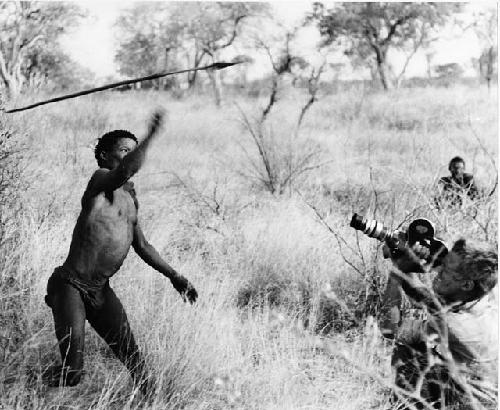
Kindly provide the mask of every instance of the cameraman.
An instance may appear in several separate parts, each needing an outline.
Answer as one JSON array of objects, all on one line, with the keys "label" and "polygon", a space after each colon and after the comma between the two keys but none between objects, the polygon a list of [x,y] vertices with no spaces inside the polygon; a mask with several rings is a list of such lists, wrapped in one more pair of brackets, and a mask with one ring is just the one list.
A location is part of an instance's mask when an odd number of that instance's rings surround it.
[{"label": "cameraman", "polygon": [[491,291],[497,285],[497,251],[486,247],[469,243],[462,239],[456,242],[439,267],[435,268],[436,274],[431,289],[418,279],[416,273],[429,272],[424,260],[429,255],[426,249],[416,245],[411,249],[404,247],[392,249],[385,244],[383,253],[390,257],[397,270],[393,275],[399,282],[403,290],[408,296],[427,310],[428,320],[410,320],[402,323],[397,331],[396,340],[391,362],[396,374],[395,391],[398,396],[409,398],[413,406],[419,408],[429,407],[430,402],[434,408],[444,408],[449,405],[470,403],[496,404],[498,345],[498,310]]}]

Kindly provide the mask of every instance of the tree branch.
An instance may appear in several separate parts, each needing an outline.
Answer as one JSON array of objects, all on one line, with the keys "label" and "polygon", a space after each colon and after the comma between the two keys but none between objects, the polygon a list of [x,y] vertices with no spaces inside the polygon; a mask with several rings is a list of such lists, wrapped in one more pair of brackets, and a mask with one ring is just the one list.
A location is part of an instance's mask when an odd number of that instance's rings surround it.
[{"label": "tree branch", "polygon": [[393,36],[395,35],[397,28],[403,24],[408,20],[410,16],[409,15],[398,18],[392,25],[390,25],[388,32],[387,37],[381,41],[381,45],[386,45],[391,41]]},{"label": "tree branch", "polygon": [[422,24],[422,25],[420,37],[413,43],[413,48],[412,52],[408,55],[406,59],[402,69],[396,79],[396,85],[399,86],[401,79],[404,74],[405,73],[410,61],[423,44],[427,34],[426,32],[425,23]]},{"label": "tree branch", "polygon": [[244,14],[240,15],[235,18],[234,23],[233,30],[231,36],[225,44],[219,45],[217,49],[221,49],[225,48],[229,46],[233,43],[237,36],[237,31],[239,23],[245,18],[248,16]]}]

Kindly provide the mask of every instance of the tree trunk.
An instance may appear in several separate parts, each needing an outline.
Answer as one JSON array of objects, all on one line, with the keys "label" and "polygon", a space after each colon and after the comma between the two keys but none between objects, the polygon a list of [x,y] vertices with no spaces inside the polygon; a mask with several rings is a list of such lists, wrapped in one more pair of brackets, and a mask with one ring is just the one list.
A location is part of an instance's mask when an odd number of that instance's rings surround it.
[{"label": "tree trunk", "polygon": [[220,81],[220,71],[214,70],[207,70],[208,75],[211,83],[214,94],[214,97],[216,106],[220,106],[222,101],[222,89]]},{"label": "tree trunk", "polygon": [[19,93],[20,89],[20,85],[19,83],[13,75],[4,75],[6,76],[2,78],[6,94],[9,98],[13,98],[17,96]]},{"label": "tree trunk", "polygon": [[15,67],[13,70],[9,70],[4,62],[3,56],[1,56],[0,63],[0,79],[2,87],[6,95],[10,98],[14,97],[18,94],[20,86],[17,80],[15,73]]},{"label": "tree trunk", "polygon": [[[195,68],[199,67],[201,64],[203,60],[206,53],[197,49],[196,48],[194,56],[194,59],[192,63],[188,61],[188,65],[192,65]],[[195,86],[197,77],[198,71],[187,72],[187,77],[188,89],[192,89]],[[188,59],[189,61],[189,56]]]},{"label": "tree trunk", "polygon": [[431,66],[432,57],[428,55],[426,55],[426,69],[427,79],[432,79],[432,75]]},{"label": "tree trunk", "polygon": [[486,78],[488,90],[490,90],[492,77],[493,77],[494,67],[494,62],[495,58],[494,47],[491,47],[488,49],[487,60]]},{"label": "tree trunk", "polygon": [[389,70],[386,59],[387,55],[387,48],[375,47],[374,49],[376,54],[376,58],[377,68],[380,80],[384,90],[388,90],[392,88],[392,85],[389,76]]},{"label": "tree trunk", "polygon": [[246,88],[246,87],[248,83],[248,65],[246,64],[240,64],[239,67],[238,72],[239,70],[239,86],[242,88]]},{"label": "tree trunk", "polygon": [[381,62],[377,62],[377,66],[380,79],[381,82],[384,89],[384,90],[388,90],[392,88],[392,86],[391,82],[389,78],[388,69],[387,65],[385,61]]},{"label": "tree trunk", "polygon": [[192,89],[196,83],[197,70],[193,72],[188,72],[187,75],[187,79],[188,89]]}]

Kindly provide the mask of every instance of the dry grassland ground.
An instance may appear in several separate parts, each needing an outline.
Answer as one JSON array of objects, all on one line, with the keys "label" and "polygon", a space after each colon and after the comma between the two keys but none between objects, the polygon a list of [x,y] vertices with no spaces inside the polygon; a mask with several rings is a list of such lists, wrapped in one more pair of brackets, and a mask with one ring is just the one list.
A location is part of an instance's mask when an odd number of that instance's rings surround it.
[{"label": "dry grassland ground", "polygon": [[[293,130],[306,95],[291,90],[274,108],[262,137],[277,181],[313,151],[307,170],[285,185],[283,195],[270,195],[256,176],[263,170],[258,152],[242,122],[242,110],[251,121],[265,101],[229,96],[223,108],[215,109],[209,97],[193,96],[180,101],[158,92],[103,93],[2,117],[2,126],[10,136],[2,151],[19,151],[3,161],[0,324],[0,409],[138,409],[341,409],[389,409],[390,345],[381,339],[369,314],[376,312],[388,265],[376,241],[356,234],[348,225],[352,212],[362,212],[393,227],[418,215],[435,221],[440,236],[449,243],[461,236],[497,242],[497,194],[455,211],[436,211],[432,206],[432,188],[438,176],[446,175],[449,158],[461,154],[487,194],[493,188],[496,176],[497,140],[497,94],[480,87],[445,89],[404,89],[385,94],[354,91],[322,97],[308,112],[297,137]],[[77,388],[49,389],[41,383],[41,372],[58,358],[51,314],[43,299],[47,278],[66,256],[84,187],[96,166],[92,150],[97,136],[119,127],[143,136],[150,113],[159,105],[167,108],[169,117],[162,135],[155,141],[144,168],[134,177],[140,205],[139,220],[147,237],[168,262],[193,282],[201,295],[196,306],[185,305],[170,284],[131,252],[111,284],[124,304],[136,336],[159,383],[154,400],[146,405],[133,389],[128,374],[90,327],[86,327],[85,378]]]}]

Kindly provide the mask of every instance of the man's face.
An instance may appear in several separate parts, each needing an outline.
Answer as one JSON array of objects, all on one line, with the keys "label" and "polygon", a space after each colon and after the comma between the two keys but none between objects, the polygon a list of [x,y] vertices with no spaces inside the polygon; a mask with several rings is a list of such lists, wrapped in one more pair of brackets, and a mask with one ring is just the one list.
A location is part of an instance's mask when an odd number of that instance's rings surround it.
[{"label": "man's face", "polygon": [[459,267],[462,262],[462,257],[454,252],[450,252],[444,259],[443,264],[435,270],[438,272],[433,281],[433,287],[436,293],[441,296],[446,300],[450,302],[454,302],[463,301],[467,299],[468,292],[473,288],[474,283],[470,280],[464,280],[462,276],[457,273]]},{"label": "man's face", "polygon": [[106,151],[101,153],[102,160],[102,164],[104,168],[113,169],[117,167],[125,156],[136,148],[136,143],[133,139],[129,138],[121,138],[116,141],[111,150]]},{"label": "man's face", "polygon": [[451,175],[457,179],[463,178],[461,177],[463,176],[465,169],[465,165],[463,162],[459,161],[455,162],[454,162],[450,165],[450,169]]}]

